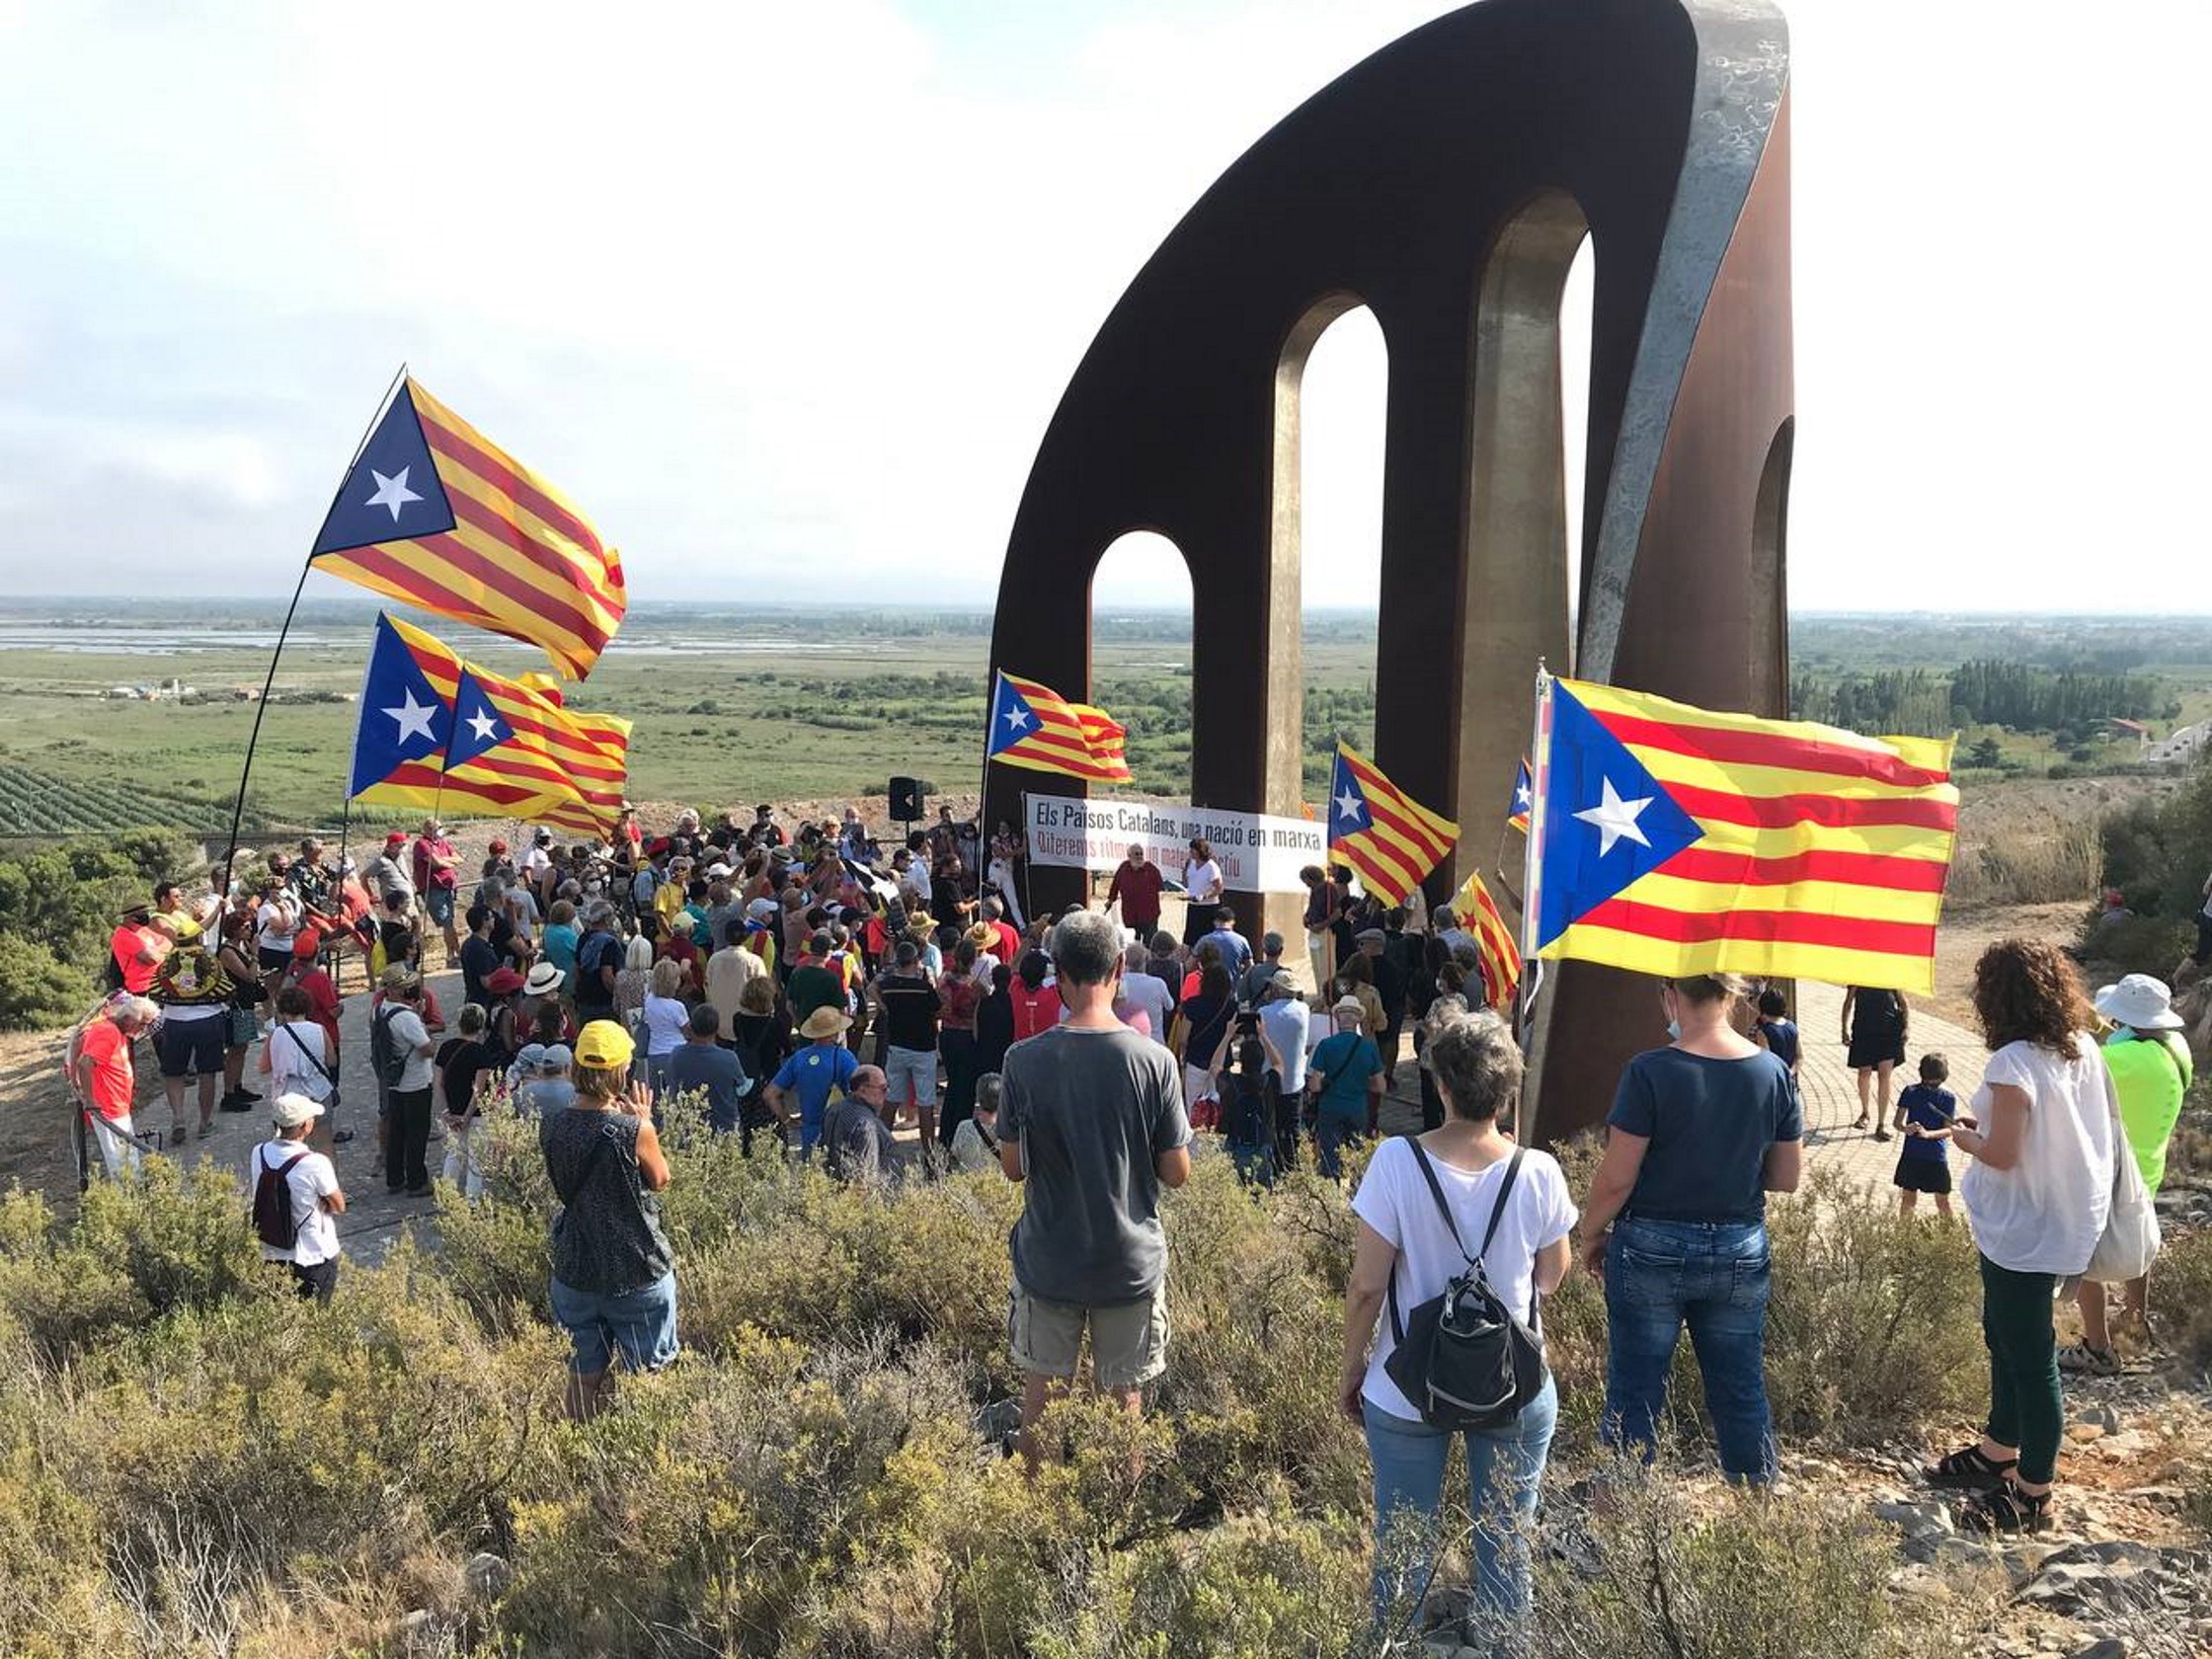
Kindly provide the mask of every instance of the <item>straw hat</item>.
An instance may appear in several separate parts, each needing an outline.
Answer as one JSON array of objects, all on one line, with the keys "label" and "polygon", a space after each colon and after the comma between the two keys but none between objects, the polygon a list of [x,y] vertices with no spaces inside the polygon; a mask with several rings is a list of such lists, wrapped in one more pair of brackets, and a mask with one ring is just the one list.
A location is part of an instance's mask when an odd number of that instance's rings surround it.
[{"label": "straw hat", "polygon": [[532,966],[522,988],[526,994],[537,996],[547,995],[559,989],[566,983],[564,971],[549,961],[541,960]]},{"label": "straw hat", "polygon": [[825,1005],[812,1012],[800,1027],[800,1035],[811,1041],[824,1041],[841,1034],[850,1024],[849,1018],[839,1010]]}]

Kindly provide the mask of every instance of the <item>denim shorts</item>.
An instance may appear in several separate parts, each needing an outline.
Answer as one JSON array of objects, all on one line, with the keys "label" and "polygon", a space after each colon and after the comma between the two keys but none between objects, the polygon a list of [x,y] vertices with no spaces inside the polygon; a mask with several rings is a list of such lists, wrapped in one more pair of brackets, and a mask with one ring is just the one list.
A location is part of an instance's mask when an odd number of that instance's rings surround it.
[{"label": "denim shorts", "polygon": [[455,910],[455,889],[434,885],[422,895],[425,910],[433,921],[441,927],[452,923]]},{"label": "denim shorts", "polygon": [[573,1343],[571,1370],[584,1377],[605,1373],[618,1350],[627,1369],[651,1372],[663,1368],[677,1352],[675,1280],[672,1271],[645,1289],[617,1294],[581,1291],[552,1279],[549,1300],[556,1320],[567,1330]]},{"label": "denim shorts", "polygon": [[910,1101],[920,1106],[934,1107],[936,1098],[937,1054],[933,1051],[918,1051],[887,1045],[884,1062],[887,1083],[887,1099],[893,1106],[903,1106]]}]

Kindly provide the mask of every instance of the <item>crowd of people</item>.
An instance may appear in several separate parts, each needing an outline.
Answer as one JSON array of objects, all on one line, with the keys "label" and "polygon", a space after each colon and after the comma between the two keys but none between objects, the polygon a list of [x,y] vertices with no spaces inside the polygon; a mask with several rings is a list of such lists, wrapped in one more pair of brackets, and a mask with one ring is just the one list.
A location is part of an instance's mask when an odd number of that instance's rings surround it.
[{"label": "crowd of people", "polygon": [[[1556,1161],[1512,1138],[1524,1064],[1511,1021],[1485,1006],[1475,944],[1451,915],[1378,906],[1337,871],[1306,871],[1308,994],[1284,965],[1284,937],[1247,934],[1205,842],[1190,844],[1181,934],[1161,928],[1166,878],[1143,846],[1132,846],[1098,906],[1024,914],[1018,836],[941,821],[885,855],[854,814],[786,830],[766,805],[748,823],[687,813],[650,838],[629,814],[609,845],[563,847],[539,830],[519,854],[497,839],[471,881],[434,819],[356,870],[327,866],[314,839],[228,898],[164,889],[117,927],[115,995],[72,1043],[70,1068],[111,1174],[126,1174],[143,1146],[130,1113],[133,1040],[152,1031],[175,1142],[205,1134],[213,1112],[253,1108],[243,1066],[265,1004],[274,1134],[249,1168],[264,1250],[320,1299],[336,1281],[340,1061],[334,951],[368,959],[378,1165],[392,1193],[430,1192],[429,1146],[443,1131],[443,1177],[472,1198],[483,1187],[475,1138],[487,1111],[533,1117],[558,1199],[549,1306],[572,1338],[571,1410],[602,1410],[614,1365],[652,1371],[675,1353],[677,1266],[657,1215],[671,1173],[659,1134],[678,1118],[757,1154],[813,1160],[865,1192],[907,1181],[1000,1176],[1026,1189],[1011,1250],[1010,1351],[1026,1381],[1020,1445],[1034,1459],[1037,1418],[1073,1380],[1087,1339],[1093,1384],[1135,1410],[1169,1350],[1160,1194],[1188,1178],[1193,1146],[1212,1137],[1255,1187],[1304,1163],[1337,1178],[1412,1051],[1422,1130],[1377,1144],[1360,1179],[1339,1400],[1369,1441],[1379,1529],[1429,1528],[1427,1546],[1377,1554],[1379,1616],[1428,1573],[1450,1442],[1463,1440],[1474,1498],[1477,1616],[1510,1622],[1531,1594],[1526,1540],[1559,1402],[1540,1367],[1489,1414],[1441,1410],[1439,1305],[1490,1307],[1490,1325],[1540,1356],[1541,1303],[1578,1264],[1602,1282],[1609,1317],[1604,1435],[1647,1455],[1658,1442],[1676,1347],[1689,1332],[1724,1473],[1758,1487],[1777,1473],[1763,1360],[1771,1273],[1766,1195],[1795,1189],[1801,1169],[1800,1039],[1782,992],[1718,974],[1657,981],[1651,1047],[1622,1071],[1595,1177],[1576,1195]],[[1961,1525],[2010,1534],[2048,1526],[2065,1372],[2115,1368],[2103,1289],[2083,1286],[2084,1342],[2059,1350],[2051,1307],[2106,1227],[2122,1148],[2155,1189],[2191,1067],[2165,986],[2136,975],[2089,999],[2063,951],[2014,939],[1982,957],[1973,995],[1992,1054],[1982,1086],[1962,1105],[1934,1053],[1891,1106],[1890,1070],[1905,1060],[1903,998],[1856,988],[1846,1010],[1849,1062],[1904,1142],[1896,1177],[1907,1211],[1924,1191],[1948,1215],[1951,1165],[1979,1252],[1992,1383],[1984,1434],[1928,1467],[1931,1483],[1967,1492]],[[450,1022],[424,982],[427,942],[463,983]],[[2141,1282],[2125,1287],[2123,1315],[2143,1318]]]}]

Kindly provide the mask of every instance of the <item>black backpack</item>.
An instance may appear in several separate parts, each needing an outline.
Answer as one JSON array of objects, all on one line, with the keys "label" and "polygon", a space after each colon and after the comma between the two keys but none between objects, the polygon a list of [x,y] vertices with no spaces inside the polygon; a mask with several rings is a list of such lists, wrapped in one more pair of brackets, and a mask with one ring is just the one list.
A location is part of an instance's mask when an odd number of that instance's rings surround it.
[{"label": "black backpack", "polygon": [[273,1166],[268,1163],[266,1150],[257,1153],[257,1177],[252,1203],[252,1217],[256,1232],[265,1244],[281,1249],[293,1249],[304,1218],[294,1219],[292,1196],[288,1181],[289,1172],[309,1153],[304,1148],[279,1165]]},{"label": "black backpack", "polygon": [[393,1037],[391,1027],[403,1005],[392,1004],[378,1010],[372,1022],[370,1034],[370,1056],[372,1067],[380,1083],[388,1090],[399,1089],[407,1065],[409,1055]]},{"label": "black backpack", "polygon": [[[1396,1347],[1385,1364],[1385,1374],[1431,1426],[1449,1431],[1495,1428],[1510,1422],[1544,1386],[1546,1371],[1541,1334],[1517,1318],[1491,1289],[1481,1259],[1494,1237],[1525,1153],[1516,1148],[1501,1183],[1479,1250],[1468,1254],[1430,1161],[1417,1139],[1407,1137],[1409,1146],[1456,1245],[1467,1262],[1467,1270],[1453,1279],[1442,1295],[1421,1304],[1401,1322],[1393,1270],[1387,1298]],[[1533,1301],[1532,1316],[1540,1318]]]}]

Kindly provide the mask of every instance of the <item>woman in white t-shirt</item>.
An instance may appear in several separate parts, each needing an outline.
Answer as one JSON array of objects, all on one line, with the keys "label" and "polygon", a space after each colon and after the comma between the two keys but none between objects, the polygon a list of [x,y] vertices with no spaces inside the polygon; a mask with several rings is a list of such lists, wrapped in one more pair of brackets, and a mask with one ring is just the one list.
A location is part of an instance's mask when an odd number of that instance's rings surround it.
[{"label": "woman in white t-shirt", "polygon": [[1951,1144],[1970,1159],[1958,1188],[1978,1248],[1984,1296],[1983,1328],[1991,1359],[1991,1408],[1981,1441],[1950,1454],[1924,1471],[1931,1483],[1977,1493],[1957,1517],[1962,1529],[1997,1533],[2039,1533],[2050,1527],[2050,1495],[2065,1419],[2053,1322],[2053,1301],[2061,1280],[2084,1272],[2107,1222],[2114,1170],[2117,1107],[2108,1073],[2091,1032],[2094,1017],[2077,968],[2057,945],[2011,938],[1989,946],[1977,963],[1972,996],[1991,1055],[1981,1087],[1955,1122]]},{"label": "woman in white t-shirt", "polygon": [[312,1017],[312,1004],[305,990],[287,986],[276,997],[277,1022],[268,1037],[263,1061],[271,1078],[271,1097],[296,1093],[313,1101],[327,1114],[336,1106],[338,1060],[327,1030]]},{"label": "woman in white t-shirt", "polygon": [[642,1004],[648,1082],[658,1096],[668,1088],[668,1065],[671,1057],[687,1041],[689,1008],[679,995],[685,979],[682,964],[666,958],[654,966],[650,988]]},{"label": "woman in white t-shirt", "polygon": [[1186,902],[1183,944],[1191,948],[1214,929],[1217,911],[1224,891],[1224,880],[1221,867],[1214,857],[1210,842],[1202,837],[1189,841],[1189,854],[1182,873]]},{"label": "woman in white t-shirt", "polygon": [[[1458,1239],[1477,1248],[1497,1210],[1496,1230],[1481,1258],[1492,1290],[1516,1315],[1532,1325],[1535,1301],[1556,1289],[1571,1265],[1568,1235],[1578,1216],[1557,1161],[1543,1151],[1524,1151],[1509,1191],[1506,1182],[1517,1146],[1496,1125],[1519,1097],[1523,1060],[1504,1021],[1486,1011],[1445,1022],[1427,1044],[1429,1063],[1448,1111],[1444,1124],[1417,1141],[1452,1210],[1450,1224],[1440,1212],[1409,1138],[1385,1141],[1375,1151],[1352,1203],[1361,1224],[1349,1291],[1339,1407],[1366,1429],[1374,1474],[1379,1546],[1374,1591],[1378,1620],[1386,1620],[1403,1597],[1418,1595],[1428,1573],[1452,1432],[1429,1426],[1386,1374],[1399,1315],[1440,1295],[1467,1264]],[[1476,1578],[1469,1617],[1476,1645],[1499,1640],[1530,1606],[1529,1537],[1557,1411],[1556,1386],[1549,1380],[1508,1426],[1463,1434],[1475,1518]],[[1408,1512],[1430,1531],[1415,1559],[1382,1552],[1385,1529]],[[1398,1313],[1382,1312],[1394,1283]]]}]

